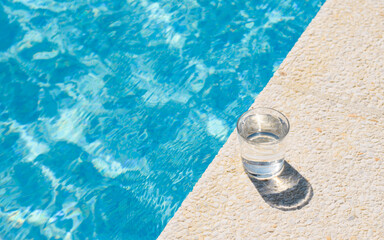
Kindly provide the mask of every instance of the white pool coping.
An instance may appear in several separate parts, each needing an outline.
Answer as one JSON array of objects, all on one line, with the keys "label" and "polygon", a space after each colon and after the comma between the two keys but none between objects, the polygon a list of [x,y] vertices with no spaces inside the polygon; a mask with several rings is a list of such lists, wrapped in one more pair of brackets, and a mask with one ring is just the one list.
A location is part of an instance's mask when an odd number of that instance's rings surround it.
[{"label": "white pool coping", "polygon": [[291,123],[286,161],[290,164],[281,177],[265,182],[251,181],[244,172],[241,163],[236,135],[233,133],[161,234],[158,239],[340,239],[384,239],[384,0],[327,0],[266,87],[257,98],[253,106],[262,106],[275,108],[287,115]]}]

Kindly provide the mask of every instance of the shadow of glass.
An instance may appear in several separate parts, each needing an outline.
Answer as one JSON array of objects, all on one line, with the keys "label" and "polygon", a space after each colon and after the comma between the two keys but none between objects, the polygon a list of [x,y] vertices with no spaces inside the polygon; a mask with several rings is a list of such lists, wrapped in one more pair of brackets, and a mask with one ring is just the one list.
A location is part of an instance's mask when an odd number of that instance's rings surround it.
[{"label": "shadow of glass", "polygon": [[309,203],[313,195],[313,190],[311,184],[298,172],[289,164],[286,161],[284,164],[284,169],[281,174],[277,176],[267,180],[259,180],[252,177],[248,175],[254,185],[264,200],[272,207],[285,211],[297,210],[300,209]]}]

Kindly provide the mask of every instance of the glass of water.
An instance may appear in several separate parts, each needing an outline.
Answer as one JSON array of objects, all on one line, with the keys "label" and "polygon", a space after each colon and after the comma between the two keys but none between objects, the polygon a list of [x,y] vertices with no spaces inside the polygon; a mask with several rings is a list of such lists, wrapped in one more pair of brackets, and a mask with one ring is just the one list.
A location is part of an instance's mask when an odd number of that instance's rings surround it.
[{"label": "glass of water", "polygon": [[241,155],[244,168],[248,174],[257,179],[268,179],[278,175],[282,172],[284,164],[285,146],[285,139],[290,129],[290,125],[287,117],[278,111],[270,108],[255,108],[246,112],[238,118],[237,126],[238,138],[240,143]]}]

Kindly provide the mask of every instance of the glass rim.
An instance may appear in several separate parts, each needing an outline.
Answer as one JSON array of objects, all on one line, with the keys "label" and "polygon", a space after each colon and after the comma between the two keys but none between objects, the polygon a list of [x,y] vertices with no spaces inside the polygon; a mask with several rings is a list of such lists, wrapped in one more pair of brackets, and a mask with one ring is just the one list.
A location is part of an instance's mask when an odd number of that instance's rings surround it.
[{"label": "glass rim", "polygon": [[261,110],[269,110],[276,113],[279,115],[286,121],[287,125],[287,131],[282,138],[279,139],[279,142],[282,142],[288,134],[290,130],[290,123],[288,119],[284,114],[277,110],[269,107],[256,107],[254,108],[250,108],[239,117],[236,124],[236,128],[238,136],[239,136],[244,140],[249,143],[252,143],[248,139],[242,136],[239,131],[239,124],[241,119],[247,114],[254,111]]}]

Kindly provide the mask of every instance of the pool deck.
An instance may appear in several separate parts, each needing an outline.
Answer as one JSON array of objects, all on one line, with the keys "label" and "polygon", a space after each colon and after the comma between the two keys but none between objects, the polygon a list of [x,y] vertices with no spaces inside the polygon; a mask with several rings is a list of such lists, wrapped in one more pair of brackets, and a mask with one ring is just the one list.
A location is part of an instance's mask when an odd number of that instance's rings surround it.
[{"label": "pool deck", "polygon": [[308,27],[268,84],[257,98],[253,106],[273,107],[287,115],[291,123],[291,130],[288,141],[287,164],[281,176],[267,181],[251,181],[244,172],[239,154],[239,148],[235,132],[230,137],[159,237],[159,239],[323,239],[384,239],[384,0],[328,0]]}]

